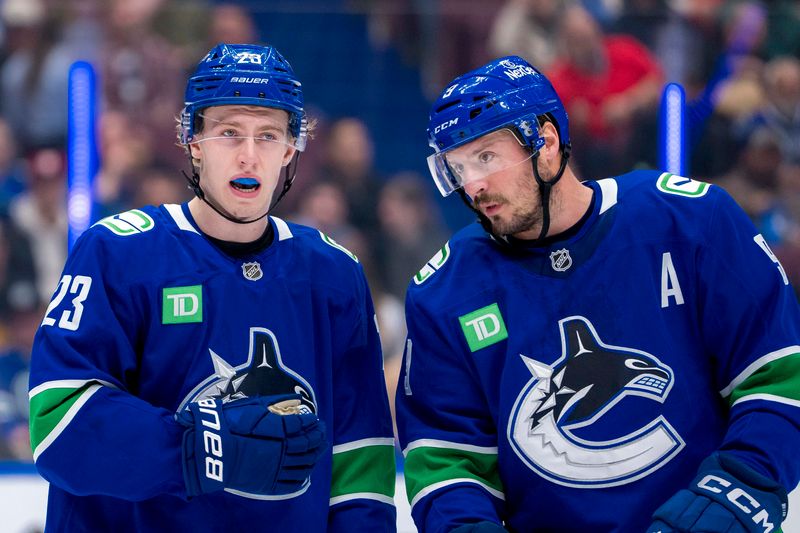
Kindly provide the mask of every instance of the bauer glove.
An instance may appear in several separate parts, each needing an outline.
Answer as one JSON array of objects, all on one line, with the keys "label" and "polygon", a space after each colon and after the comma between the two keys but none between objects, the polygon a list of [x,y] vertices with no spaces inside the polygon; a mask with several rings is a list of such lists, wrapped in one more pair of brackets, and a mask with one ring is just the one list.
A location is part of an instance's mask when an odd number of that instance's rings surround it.
[{"label": "bauer glove", "polygon": [[703,461],[689,489],[681,490],[659,508],[653,515],[654,522],[647,531],[653,533],[693,532],[714,533],[778,533],[787,511],[787,495],[785,490],[775,482],[756,472],[729,454],[716,452]]},{"label": "bauer glove", "polygon": [[297,394],[243,399],[225,403],[218,399],[206,399],[190,403],[177,417],[178,421],[187,427],[183,439],[183,472],[189,497],[224,489],[255,495],[281,495],[296,492],[305,485],[315,464],[327,447],[324,424],[313,414],[295,414],[291,406],[298,403]]}]

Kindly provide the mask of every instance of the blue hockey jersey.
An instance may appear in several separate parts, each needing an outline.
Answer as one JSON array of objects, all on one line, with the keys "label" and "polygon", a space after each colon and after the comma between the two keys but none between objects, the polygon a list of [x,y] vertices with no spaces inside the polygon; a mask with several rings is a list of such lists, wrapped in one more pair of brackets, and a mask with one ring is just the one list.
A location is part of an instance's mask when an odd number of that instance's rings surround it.
[{"label": "blue hockey jersey", "polygon": [[[395,531],[393,433],[383,375],[379,338],[371,299],[359,260],[321,232],[271,217],[275,238],[267,249],[240,259],[225,254],[199,232],[186,204],[137,209],[99,221],[78,240],[35,339],[30,380],[32,446],[37,468],[50,483],[47,531],[276,531],[289,532],[350,531],[353,522],[370,531]],[[305,407],[326,423],[329,452],[317,463],[308,486],[293,495],[254,499],[227,492],[204,494],[187,501],[182,471],[181,442],[184,429],[174,418],[187,402],[208,397],[231,399],[288,392],[300,393]]]},{"label": "blue hockey jersey", "polygon": [[617,178],[585,183],[595,191],[591,212],[575,234],[544,247],[503,249],[477,223],[458,232],[412,280],[407,295],[408,337],[396,400],[399,434],[404,453],[406,482],[413,517],[422,532],[444,532],[461,523],[483,520],[504,521],[509,531],[645,532],[654,510],[691,481],[701,460],[717,449],[729,450],[750,466],[792,490],[800,478],[800,314],[796,297],[778,260],[738,206],[722,189],[697,181],[652,171],[637,171]]}]

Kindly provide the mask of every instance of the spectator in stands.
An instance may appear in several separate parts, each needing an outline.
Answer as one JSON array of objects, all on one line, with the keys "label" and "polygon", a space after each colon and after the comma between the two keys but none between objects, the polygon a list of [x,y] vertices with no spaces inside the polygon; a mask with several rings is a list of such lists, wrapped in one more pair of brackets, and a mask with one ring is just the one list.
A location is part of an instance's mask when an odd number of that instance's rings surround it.
[{"label": "spectator in stands", "polygon": [[741,129],[743,136],[748,136],[752,132],[764,127],[770,130],[778,140],[783,157],[791,161],[800,162],[800,59],[793,57],[783,56],[772,60],[763,67],[763,91],[764,97],[760,106],[746,122]]},{"label": "spectator in stands", "polygon": [[372,233],[377,226],[377,218],[376,207],[380,190],[383,180],[374,166],[374,149],[372,137],[365,123],[354,117],[344,117],[331,124],[327,137],[327,147],[325,159],[320,177],[337,185],[344,192],[349,208],[348,220],[355,227],[365,232],[368,239],[372,239]]},{"label": "spectator in stands", "polygon": [[707,81],[708,74],[719,48],[714,32],[705,32],[702,27],[673,9],[672,2],[665,0],[624,0],[622,12],[610,28],[610,32],[616,34],[627,34],[644,44],[656,57],[663,68],[665,80],[680,83],[692,94]]},{"label": "spectator in stands", "polygon": [[101,115],[99,133],[100,150],[102,154],[101,165],[94,182],[96,207],[96,217],[100,218],[122,212],[136,205],[133,201],[138,185],[136,178],[143,170],[153,163],[153,141],[145,124],[134,121],[130,115],[119,110],[111,110]]},{"label": "spectator in stands", "polygon": [[65,197],[66,193],[66,169],[64,152],[53,148],[42,148],[29,156],[29,188],[11,203],[9,211],[14,223],[30,242],[36,275],[39,302],[48,302],[56,288],[67,253],[67,221]]},{"label": "spectator in stands", "polygon": [[60,39],[57,22],[53,10],[48,10],[42,0],[5,0],[0,12],[8,31],[7,47],[11,53],[0,69],[0,113],[9,123],[23,151],[38,147],[65,144],[67,129],[67,93],[69,68],[75,58],[69,49]]},{"label": "spectator in stands", "polygon": [[0,459],[31,460],[30,443],[28,435],[28,414],[27,385],[31,343],[43,312],[36,289],[35,271],[29,243],[8,218],[0,221]]},{"label": "spectator in stands", "polygon": [[153,27],[154,22],[165,7],[165,0],[144,0],[133,2],[126,0],[110,0],[108,10],[107,33],[102,55],[103,91],[108,108],[128,115],[131,121],[146,128],[157,158],[179,168],[186,163],[179,151],[174,149],[174,109],[180,108],[182,101],[182,89],[181,82],[187,62],[179,48],[157,33]]},{"label": "spectator in stands", "polygon": [[186,184],[185,180],[171,169],[156,165],[143,169],[136,178],[135,194],[130,207],[148,205],[159,205],[167,203],[180,204],[188,201],[191,197],[191,193]]},{"label": "spectator in stands", "polygon": [[766,128],[760,128],[753,133],[737,159],[737,163],[730,172],[714,182],[727,190],[748,215],[770,245],[779,245],[783,239],[785,216],[779,204],[778,171],[782,161],[779,139]]},{"label": "spectator in stands", "polygon": [[254,21],[250,13],[241,6],[230,3],[222,3],[214,6],[209,16],[210,26],[207,40],[211,46],[221,42],[230,43],[251,43],[259,41]]},{"label": "spectator in stands", "polygon": [[[633,139],[643,115],[654,115],[663,84],[660,66],[644,45],[629,36],[615,35],[605,36],[599,25],[583,7],[574,5],[566,9],[560,29],[560,38],[563,51],[548,75],[562,99],[570,118],[571,135],[576,152],[585,155],[576,162],[586,178],[620,172],[630,164],[626,159],[626,152]],[[637,138],[635,142],[655,144],[656,138],[648,139]]]},{"label": "spectator in stands", "polygon": [[18,156],[18,152],[16,139],[7,122],[0,117],[0,214],[7,213],[9,202],[19,194],[25,190],[27,178],[23,160]]},{"label": "spectator in stands", "polygon": [[557,46],[559,21],[569,0],[508,0],[499,12],[494,20],[489,38],[489,48],[495,56],[520,55],[543,70],[549,70],[558,53]]},{"label": "spectator in stands", "polygon": [[290,216],[291,220],[301,224],[316,228],[332,238],[340,244],[358,255],[355,251],[365,246],[363,234],[348,221],[350,207],[346,196],[340,186],[328,181],[322,181],[310,185],[304,192],[299,202],[298,212]]},{"label": "spectator in stands", "polygon": [[392,177],[386,184],[381,192],[378,207],[380,233],[377,242],[376,253],[383,275],[382,286],[389,292],[402,300],[405,296],[406,287],[411,279],[441,247],[448,237],[438,214],[438,210],[430,193],[428,185],[420,176],[412,172],[403,172]]}]

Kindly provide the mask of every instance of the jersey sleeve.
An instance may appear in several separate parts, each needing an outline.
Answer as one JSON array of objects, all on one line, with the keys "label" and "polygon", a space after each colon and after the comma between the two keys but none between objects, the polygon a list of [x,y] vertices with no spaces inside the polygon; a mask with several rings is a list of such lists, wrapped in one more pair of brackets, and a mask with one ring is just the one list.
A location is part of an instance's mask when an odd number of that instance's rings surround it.
[{"label": "jersey sleeve", "polygon": [[721,448],[731,452],[758,471],[781,483],[789,491],[800,481],[800,464],[795,457],[800,440],[800,310],[796,296],[779,261],[744,213],[726,193],[720,191],[720,197],[714,210],[705,248],[699,253],[700,303],[706,349],[713,354],[716,384],[723,400],[729,408],[729,426]]},{"label": "jersey sleeve", "polygon": [[32,351],[29,398],[31,442],[36,466],[43,477],[58,487],[77,495],[106,495],[133,501],[164,494],[186,497],[181,466],[181,440],[183,431],[170,411],[156,407],[134,396],[136,358],[135,345],[140,324],[132,297],[122,280],[114,277],[108,246],[90,230],[77,244],[67,261],[62,276],[36,335]]},{"label": "jersey sleeve", "polygon": [[500,524],[505,499],[498,471],[498,435],[475,369],[463,356],[467,351],[434,313],[418,302],[410,288],[406,300],[406,315],[408,335],[396,397],[396,406],[398,433],[405,458],[404,471],[408,498],[411,505],[412,516],[420,531],[445,532],[463,524],[486,521]]},{"label": "jersey sleeve", "polygon": [[332,449],[332,476],[328,532],[350,532],[356,523],[358,530],[380,532],[396,531],[396,512],[393,500],[396,474],[393,430],[383,372],[381,348],[374,308],[363,274],[359,269],[356,304],[339,314],[350,322],[341,324],[341,331],[350,333],[342,336],[341,357],[335,362],[333,370],[334,403]]}]

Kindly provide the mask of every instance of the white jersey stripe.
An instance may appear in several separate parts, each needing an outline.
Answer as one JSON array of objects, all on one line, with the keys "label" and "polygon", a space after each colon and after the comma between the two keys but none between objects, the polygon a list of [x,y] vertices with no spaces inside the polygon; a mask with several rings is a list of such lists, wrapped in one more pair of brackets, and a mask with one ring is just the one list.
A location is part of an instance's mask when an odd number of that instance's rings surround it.
[{"label": "white jersey stripe", "polygon": [[485,447],[465,444],[433,439],[421,439],[411,442],[403,451],[404,458],[412,450],[417,448],[426,447],[452,449],[466,451],[475,453],[495,455],[499,452],[497,447]]}]

